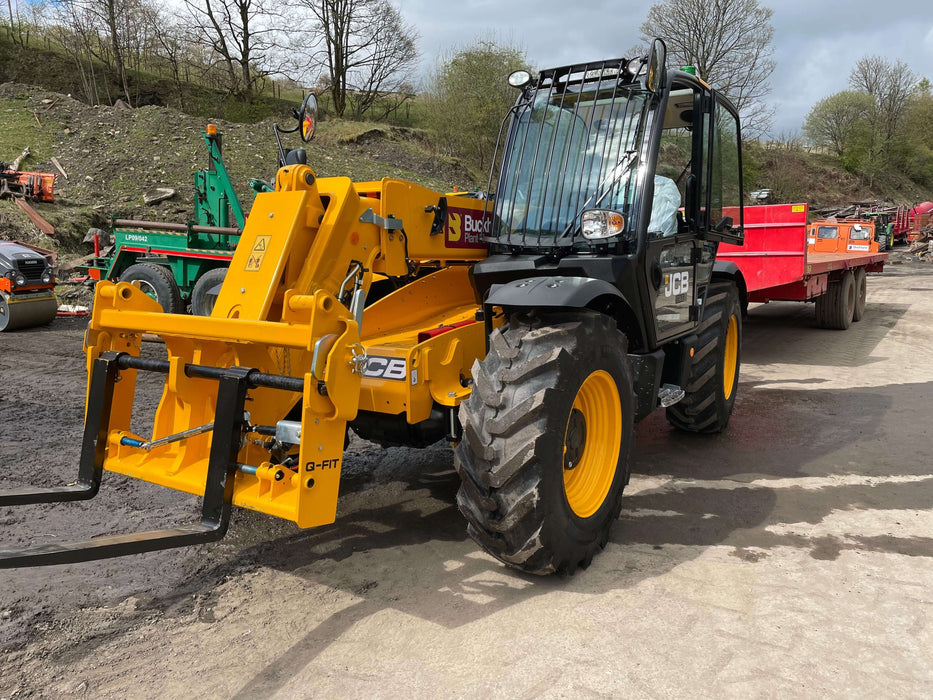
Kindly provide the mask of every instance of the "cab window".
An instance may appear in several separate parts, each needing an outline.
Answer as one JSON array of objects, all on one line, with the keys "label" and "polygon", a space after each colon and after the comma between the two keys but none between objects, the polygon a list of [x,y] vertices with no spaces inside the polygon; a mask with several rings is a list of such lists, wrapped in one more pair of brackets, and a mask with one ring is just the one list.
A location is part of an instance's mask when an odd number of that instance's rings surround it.
[{"label": "cab window", "polygon": [[838,236],[838,228],[835,226],[818,226],[818,233],[817,237],[820,239],[836,239]]}]

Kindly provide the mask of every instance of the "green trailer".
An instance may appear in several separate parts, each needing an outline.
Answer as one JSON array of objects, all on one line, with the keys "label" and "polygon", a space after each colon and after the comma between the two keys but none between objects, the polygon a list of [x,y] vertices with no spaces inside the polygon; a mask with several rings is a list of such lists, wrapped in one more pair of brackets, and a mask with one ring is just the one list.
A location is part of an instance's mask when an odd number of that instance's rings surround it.
[{"label": "green trailer", "polygon": [[[158,301],[167,313],[183,313],[190,303],[192,314],[209,315],[214,298],[235,250],[245,221],[245,216],[222,159],[222,134],[210,124],[202,134],[208,151],[208,166],[194,174],[194,220],[186,224],[119,219],[113,219],[113,246],[105,255],[101,255],[99,239],[95,237],[95,254],[86,264],[79,267],[95,280],[128,281],[134,283]],[[251,182],[255,190],[266,183]]]}]

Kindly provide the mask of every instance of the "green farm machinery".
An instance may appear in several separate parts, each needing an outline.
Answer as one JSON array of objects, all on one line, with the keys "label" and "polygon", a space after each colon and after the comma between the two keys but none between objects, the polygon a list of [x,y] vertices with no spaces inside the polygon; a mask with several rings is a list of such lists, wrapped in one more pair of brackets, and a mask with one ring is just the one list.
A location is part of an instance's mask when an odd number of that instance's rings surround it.
[{"label": "green farm machinery", "polygon": [[[245,216],[222,158],[222,135],[213,124],[201,133],[208,150],[208,166],[194,174],[194,220],[186,224],[120,219],[113,219],[113,246],[103,255],[99,233],[94,236],[95,254],[87,263],[79,267],[93,280],[127,281],[134,283],[158,302],[166,313],[183,313],[189,303],[193,314],[208,315],[235,250],[245,223]],[[260,181],[250,181],[256,191],[268,188]]]}]

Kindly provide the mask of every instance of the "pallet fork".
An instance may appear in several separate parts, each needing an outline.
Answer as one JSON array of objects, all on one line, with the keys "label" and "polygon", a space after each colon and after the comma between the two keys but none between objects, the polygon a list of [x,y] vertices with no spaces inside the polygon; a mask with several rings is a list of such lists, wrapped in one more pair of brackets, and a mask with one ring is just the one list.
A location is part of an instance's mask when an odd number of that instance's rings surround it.
[{"label": "pallet fork", "polygon": [[[291,377],[265,374],[243,367],[219,368],[187,364],[184,369],[186,376],[218,380],[217,413],[211,429],[213,433],[200,521],[174,528],[99,537],[86,540],[0,550],[0,568],[7,568],[75,563],[217,541],[225,535],[230,517],[235,473],[238,469],[237,456],[246,419],[244,405],[248,389],[260,387],[302,391],[304,381]],[[122,370],[130,369],[168,373],[169,362],[138,358],[126,353],[106,352],[94,361],[89,389],[89,406],[98,407],[86,416],[77,482],[65,486],[35,489],[19,489],[0,493],[0,506],[9,506],[89,500],[97,495],[101,482],[112,408],[114,387]]]}]

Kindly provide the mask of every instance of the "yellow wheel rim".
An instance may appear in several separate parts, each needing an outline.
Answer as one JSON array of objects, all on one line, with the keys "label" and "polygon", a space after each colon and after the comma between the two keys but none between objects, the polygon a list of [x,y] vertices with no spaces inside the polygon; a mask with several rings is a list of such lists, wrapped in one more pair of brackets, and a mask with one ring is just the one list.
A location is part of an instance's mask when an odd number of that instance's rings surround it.
[{"label": "yellow wheel rim", "polygon": [[727,401],[730,398],[733,392],[737,369],[738,353],[738,322],[734,315],[730,317],[728,326],[725,346],[723,379],[724,381],[724,396]]},{"label": "yellow wheel rim", "polygon": [[618,389],[612,376],[607,371],[597,370],[590,374],[580,388],[575,398],[565,433],[563,456],[565,494],[569,505],[577,517],[586,518],[592,516],[603,504],[609,492],[616,472],[622,439],[622,410]]}]

